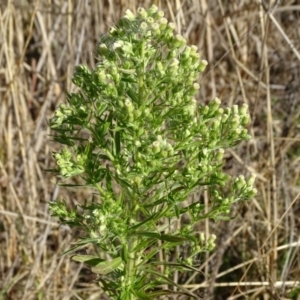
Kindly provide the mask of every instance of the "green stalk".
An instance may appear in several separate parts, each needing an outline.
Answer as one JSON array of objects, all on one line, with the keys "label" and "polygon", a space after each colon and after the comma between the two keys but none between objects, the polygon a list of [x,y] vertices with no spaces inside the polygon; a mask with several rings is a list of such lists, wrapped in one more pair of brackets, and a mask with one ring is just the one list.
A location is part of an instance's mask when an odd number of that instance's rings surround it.
[{"label": "green stalk", "polygon": [[144,96],[144,83],[145,65],[145,59],[144,61],[145,55],[145,43],[144,40],[141,44],[141,66],[140,66],[138,75],[139,77],[139,104],[142,103]]},{"label": "green stalk", "polygon": [[[123,243],[128,243],[128,250],[126,254],[125,278],[124,281],[123,289],[121,297],[121,299],[129,300],[133,300],[138,299],[132,294],[131,290],[134,289],[133,285],[134,279],[136,275],[136,253],[131,250],[135,249],[138,244],[138,238],[136,237],[127,236],[127,240],[123,241]],[[130,200],[127,204],[128,211],[127,215],[129,216],[129,219],[136,219],[137,215],[135,207],[136,195],[134,190],[133,194]]]},{"label": "green stalk", "polygon": [[[123,299],[129,300],[133,300],[137,299],[129,290],[133,283],[133,281],[136,275],[136,261],[137,257],[135,252],[132,252],[133,248],[134,250],[138,244],[138,237],[132,237],[128,236],[128,246],[127,259],[125,285],[124,284],[125,291],[122,292],[126,295]],[[138,82],[139,86],[138,93],[139,91],[139,105],[142,103],[144,95],[144,82],[145,62],[144,57],[145,59],[145,42],[141,42],[141,48],[140,52],[141,56],[141,62],[138,74],[139,78]],[[130,200],[127,205],[128,209],[128,214],[130,217],[130,219],[137,220],[138,216],[136,209],[136,200],[137,202],[135,190],[133,188],[133,194]]]}]

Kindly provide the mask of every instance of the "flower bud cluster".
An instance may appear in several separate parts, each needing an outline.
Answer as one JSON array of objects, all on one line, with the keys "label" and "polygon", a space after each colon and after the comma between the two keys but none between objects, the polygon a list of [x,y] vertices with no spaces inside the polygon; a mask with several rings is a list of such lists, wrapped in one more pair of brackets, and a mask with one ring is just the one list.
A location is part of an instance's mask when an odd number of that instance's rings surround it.
[{"label": "flower bud cluster", "polygon": [[89,222],[96,234],[98,233],[101,237],[109,237],[116,236],[123,237],[125,229],[123,225],[123,221],[115,217],[122,213],[121,211],[119,203],[112,199],[113,196],[107,194],[107,198],[104,205],[95,205],[95,207],[91,207],[90,211],[85,214],[85,218],[87,222]]},{"label": "flower bud cluster", "polygon": [[[66,178],[73,177],[71,176],[82,174],[84,171],[84,167],[81,165],[77,163],[72,159],[72,155],[71,151],[67,148],[63,148],[61,152],[62,153],[56,153],[55,152],[54,157],[61,173],[62,177]],[[80,158],[82,164],[83,157],[78,157]]]},{"label": "flower bud cluster", "polygon": [[49,206],[50,206],[53,216],[54,215],[59,217],[61,221],[65,221],[65,223],[69,223],[72,224],[72,222],[76,221],[77,217],[78,217],[75,210],[67,210],[65,202],[53,201],[54,202],[50,202]]},{"label": "flower bud cluster", "polygon": [[250,136],[245,128],[250,119],[248,111],[248,107],[245,103],[239,110],[238,106],[234,105],[233,108],[225,108],[227,109],[220,108],[221,101],[217,97],[211,101],[209,105],[203,106],[199,106],[199,110],[198,113],[200,118],[194,124],[194,128],[198,128],[198,132],[202,135],[202,141],[207,141],[209,148],[220,148],[218,147],[226,148],[231,146],[242,140],[249,140]]},{"label": "flower bud cluster", "polygon": [[214,250],[215,246],[216,246],[215,242],[216,238],[217,238],[215,234],[212,234],[208,237],[206,237],[204,233],[197,233],[197,239],[194,240],[194,245],[193,245],[187,258],[184,259],[184,262],[188,265],[192,266],[195,265],[195,260],[197,256],[201,253],[210,251]]},{"label": "flower bud cluster", "polygon": [[67,118],[73,114],[72,108],[68,107],[64,104],[61,104],[56,110],[53,117],[50,122],[52,128],[59,128]]},{"label": "flower bud cluster", "polygon": [[232,188],[232,192],[235,194],[235,201],[240,200],[246,200],[250,199],[257,194],[257,190],[254,186],[254,184],[256,176],[252,174],[247,181],[243,175],[238,176],[238,177],[234,180]]},{"label": "flower bud cluster", "polygon": [[172,145],[165,139],[160,135],[158,135],[155,141],[153,141],[149,148],[149,154],[154,154],[161,153],[162,157],[170,157],[174,155],[174,150]]},{"label": "flower bud cluster", "polygon": [[144,178],[146,179],[150,174],[154,172],[158,173],[158,170],[162,170],[169,166],[169,167],[177,161],[175,157],[175,151],[171,143],[166,138],[161,135],[154,136],[154,140],[140,136],[140,139],[135,141],[133,146],[130,152],[135,154],[133,156],[134,163],[126,168],[125,172],[130,176],[132,176],[130,183],[140,186]]},{"label": "flower bud cluster", "polygon": [[[163,17],[163,13],[154,5],[148,10],[140,8],[136,17],[130,10],[125,11],[125,16],[120,21],[118,26],[112,28],[109,34],[102,36],[98,48],[98,52],[102,57],[94,77],[98,77],[99,85],[103,87],[102,92],[109,98],[117,98],[124,95],[119,94],[124,91],[125,82],[133,82],[143,83],[144,88],[156,92],[152,95],[144,95],[149,102],[159,99],[167,105],[174,105],[184,107],[189,103],[200,87],[195,81],[199,73],[204,71],[207,62],[199,60],[199,55],[195,46],[190,47],[186,45],[186,40],[180,35],[174,35],[173,32],[175,27],[173,23],[169,23]],[[132,101],[136,103],[138,96],[135,89],[130,95]],[[167,87],[171,84],[176,85],[176,89],[171,90]],[[130,123],[134,120],[135,116],[130,116]],[[76,81],[81,86],[82,80],[77,79]],[[192,110],[185,109],[187,112]],[[139,70],[142,65],[143,69]]]}]

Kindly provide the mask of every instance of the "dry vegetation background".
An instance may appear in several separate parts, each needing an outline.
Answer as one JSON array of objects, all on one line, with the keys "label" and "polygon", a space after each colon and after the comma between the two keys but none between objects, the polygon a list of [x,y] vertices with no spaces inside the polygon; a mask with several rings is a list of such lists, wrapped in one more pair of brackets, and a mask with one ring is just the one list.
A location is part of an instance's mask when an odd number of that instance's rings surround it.
[{"label": "dry vegetation background", "polygon": [[[207,102],[217,95],[225,105],[248,103],[252,118],[249,130],[254,139],[227,152],[226,170],[231,174],[254,172],[257,176],[258,195],[250,202],[237,204],[234,209],[235,219],[229,222],[207,222],[201,225],[206,233],[215,233],[218,237],[216,250],[198,259],[204,276],[200,278],[192,273],[178,278],[179,282],[207,299],[300,299],[300,217],[299,179],[300,47],[300,1],[286,0],[261,2],[256,0],[170,0],[166,1],[154,1],[176,25],[178,32],[199,47],[202,58],[209,60],[209,67],[200,81],[202,87],[198,98],[199,102]],[[138,6],[149,7],[151,1],[123,0],[39,0],[0,0],[0,261],[0,299],[106,299],[98,289],[89,270],[65,257],[59,255],[69,247],[74,236],[68,227],[61,227],[49,216],[48,201],[64,196],[70,204],[79,202],[89,195],[85,192],[55,187],[55,178],[52,173],[44,171],[54,167],[51,153],[57,146],[50,142],[47,121],[59,103],[64,102],[66,94],[74,89],[71,80],[75,65],[83,63],[91,67],[95,66],[94,48],[100,35],[116,22],[128,7],[135,12]]]}]

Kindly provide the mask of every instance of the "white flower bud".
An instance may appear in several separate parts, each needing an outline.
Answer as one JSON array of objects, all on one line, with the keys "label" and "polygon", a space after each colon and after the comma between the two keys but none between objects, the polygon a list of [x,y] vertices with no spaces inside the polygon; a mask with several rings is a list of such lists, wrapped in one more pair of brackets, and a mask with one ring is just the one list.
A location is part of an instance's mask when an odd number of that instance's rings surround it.
[{"label": "white flower bud", "polygon": [[140,26],[140,27],[142,30],[146,30],[148,27],[147,23],[143,22],[142,22]]},{"label": "white flower bud", "polygon": [[135,140],[135,146],[137,147],[141,147],[141,142],[137,140],[136,142]]},{"label": "white flower bud", "polygon": [[124,42],[120,40],[121,41],[117,41],[113,44],[112,49],[115,50],[116,50],[123,47],[124,43]]},{"label": "white flower bud", "polygon": [[216,240],[216,236],[217,235],[213,234],[209,237],[208,242],[210,244],[212,243]]},{"label": "white flower bud", "polygon": [[[153,23],[151,26],[154,31],[160,30],[159,29],[159,24],[157,23]],[[157,33],[158,33],[158,32],[157,31]]]},{"label": "white flower bud", "polygon": [[254,188],[252,190],[252,194],[255,195],[256,195],[258,191],[256,190],[258,189]]},{"label": "white flower bud", "polygon": [[197,90],[201,87],[200,86],[198,83],[194,83],[193,86],[194,89]]},{"label": "white flower bud", "polygon": [[124,104],[128,111],[128,112],[132,112],[134,109],[134,107],[130,99],[126,98]]},{"label": "white flower bud", "polygon": [[239,125],[240,121],[240,119],[239,115],[234,115],[231,120],[230,122],[232,127],[234,128],[235,127],[238,125]]},{"label": "white flower bud", "polygon": [[99,49],[107,49],[107,48],[106,44],[102,43],[99,45]]},{"label": "white flower bud", "polygon": [[248,106],[245,102],[240,109],[240,116],[244,116],[247,115],[248,110]]},{"label": "white flower bud", "polygon": [[234,187],[237,189],[242,189],[246,184],[246,183],[245,179],[243,175],[241,175],[237,177],[234,182]]},{"label": "white flower bud", "polygon": [[149,24],[153,24],[154,23],[154,19],[152,17],[148,17],[147,20],[147,21]]},{"label": "white flower bud", "polygon": [[196,45],[192,45],[191,48],[191,53],[193,53],[197,52],[198,48]]},{"label": "white flower bud", "polygon": [[201,233],[200,236],[200,242],[203,243],[205,242],[205,237],[204,233]]},{"label": "white flower bud", "polygon": [[160,142],[158,141],[154,141],[152,144],[152,148],[154,152],[154,153],[158,153],[160,150]]},{"label": "white flower bud", "polygon": [[147,19],[147,13],[145,9],[141,7],[139,9],[138,7],[137,13],[138,11],[138,15],[145,19],[146,17]]},{"label": "white flower bud", "polygon": [[130,11],[132,10],[128,9],[125,11],[125,16],[131,21],[135,20],[135,15]]},{"label": "white flower bud", "polygon": [[113,35],[119,31],[114,27],[112,27],[109,29],[109,33],[112,35]]},{"label": "white flower bud", "polygon": [[171,22],[169,23],[168,23],[167,27],[172,30],[176,29],[175,28],[175,24]]},{"label": "white flower bud", "polygon": [[198,68],[199,72],[204,72],[204,71],[206,68],[208,64],[209,63],[205,60],[201,60],[200,64]]},{"label": "white flower bud", "polygon": [[216,160],[218,161],[222,161],[224,156],[225,151],[223,150],[225,149],[218,149],[216,156]]},{"label": "white flower bud", "polygon": [[164,16],[164,12],[162,11],[158,11],[157,14],[158,17],[161,18]]},{"label": "white flower bud", "polygon": [[183,35],[178,34],[176,35],[175,36],[175,40],[173,44],[173,47],[181,47],[185,45],[186,44],[186,40],[181,36]]},{"label": "white flower bud", "polygon": [[173,58],[170,63],[169,67],[175,67],[179,65],[179,63],[178,59],[174,58]]},{"label": "white flower bud", "polygon": [[250,120],[250,118],[249,114],[246,114],[242,116],[241,121],[241,125],[244,126],[248,124]]},{"label": "white flower bud", "polygon": [[239,114],[238,105],[234,105],[233,104],[232,109],[233,114]]},{"label": "white flower bud", "polygon": [[165,18],[161,18],[159,22],[160,23],[159,26],[161,30],[164,30],[166,27],[168,23],[168,20]]},{"label": "white flower bud", "polygon": [[94,209],[93,212],[92,212],[95,217],[99,216],[100,214],[101,213],[99,209]]},{"label": "white flower bud", "polygon": [[254,183],[256,178],[256,175],[252,174],[248,180],[247,185],[249,186],[253,186]]},{"label": "white flower bud", "polygon": [[150,8],[149,10],[150,14],[151,12],[152,14],[157,12],[158,11],[158,7],[157,6],[153,4]]}]

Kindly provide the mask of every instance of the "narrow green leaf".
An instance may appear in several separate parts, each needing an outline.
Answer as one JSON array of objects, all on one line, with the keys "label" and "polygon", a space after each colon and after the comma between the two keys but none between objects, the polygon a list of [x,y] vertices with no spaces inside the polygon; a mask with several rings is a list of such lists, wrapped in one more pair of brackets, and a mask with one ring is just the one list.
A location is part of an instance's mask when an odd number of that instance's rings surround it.
[{"label": "narrow green leaf", "polygon": [[107,105],[105,104],[101,104],[101,105],[102,106],[98,107],[97,116],[100,120],[99,116],[100,117],[101,117],[103,113],[107,110]]},{"label": "narrow green leaf", "polygon": [[74,255],[72,258],[71,256],[72,260],[79,262],[85,262],[89,260],[97,258],[97,257],[89,255]]},{"label": "narrow green leaf", "polygon": [[120,131],[116,131],[115,134],[115,152],[117,156],[119,156],[121,149],[121,140],[120,142],[121,137],[121,133]]},{"label": "narrow green leaf", "polygon": [[131,74],[131,75],[136,73],[136,69],[127,69],[119,68],[119,70],[123,73],[127,74]]},{"label": "narrow green leaf", "polygon": [[203,299],[191,292],[187,289],[173,281],[167,277],[151,269],[150,269],[145,270],[149,273],[151,273],[161,279],[167,284],[169,284],[173,286],[175,286],[184,292],[183,294],[190,295],[188,296],[195,297],[192,299]]},{"label": "narrow green leaf", "polygon": [[92,267],[92,272],[96,273],[97,274],[106,275],[118,268],[122,263],[122,259],[121,256],[110,261],[105,261],[101,262],[94,267]]},{"label": "narrow green leaf", "polygon": [[106,187],[107,191],[111,192],[112,193],[113,193],[112,182],[112,181],[111,175],[108,163],[106,166]]},{"label": "narrow green leaf", "polygon": [[72,260],[79,262],[83,262],[89,266],[96,266],[100,263],[104,261],[104,260],[98,257],[89,255],[74,255],[72,258]]},{"label": "narrow green leaf", "polygon": [[133,89],[128,88],[127,91],[128,96],[133,100],[133,102],[137,103],[138,102],[138,98],[136,92],[133,91]]},{"label": "narrow green leaf", "polygon": [[[143,293],[139,293],[138,295],[143,298],[140,299],[155,299],[160,296],[182,295],[191,296],[191,294],[183,292],[179,292],[168,290],[158,290],[158,291]],[[199,297],[195,299],[203,299]]]},{"label": "narrow green leaf", "polygon": [[158,261],[156,262],[152,262],[148,264],[151,265],[164,265],[176,268],[181,268],[186,269],[197,272],[204,275],[203,272],[200,271],[196,268],[192,266],[182,263],[166,262],[162,262]]},{"label": "narrow green leaf", "polygon": [[106,134],[108,129],[110,125],[110,122],[105,122],[105,123],[102,128],[102,134],[105,135]]},{"label": "narrow green leaf", "polygon": [[74,146],[74,142],[70,140],[70,138],[69,137],[57,136],[53,136],[53,140],[63,145]]},{"label": "narrow green leaf", "polygon": [[142,266],[146,263],[160,251],[161,250],[157,247],[158,248],[152,248],[145,256],[144,254],[143,261],[142,259],[139,265],[138,264],[138,269],[141,265]]},{"label": "narrow green leaf", "polygon": [[57,183],[58,186],[71,187],[84,187],[87,185],[85,184],[67,184]]},{"label": "narrow green leaf", "polygon": [[130,228],[130,230],[135,230],[145,224],[154,220],[157,220],[155,219],[159,216],[159,212],[157,213],[156,213],[152,215],[148,218],[135,225]]},{"label": "narrow green leaf", "polygon": [[188,240],[188,239],[184,237],[171,235],[165,234],[161,234],[154,232],[134,232],[133,234],[135,235],[147,237],[154,238],[158,239],[162,241],[173,242],[177,243],[178,242],[184,242]]},{"label": "narrow green leaf", "polygon": [[86,247],[87,244],[99,244],[101,242],[101,238],[87,238],[76,242],[74,246],[67,250],[62,253],[62,255],[64,255]]}]

